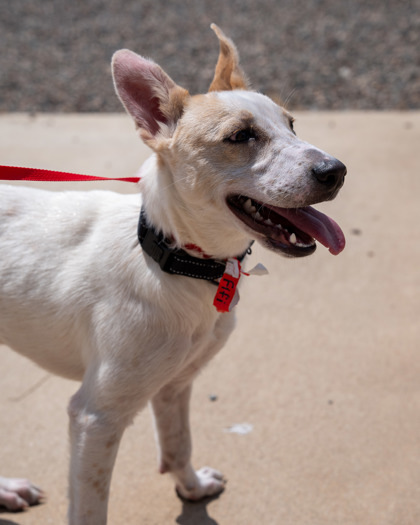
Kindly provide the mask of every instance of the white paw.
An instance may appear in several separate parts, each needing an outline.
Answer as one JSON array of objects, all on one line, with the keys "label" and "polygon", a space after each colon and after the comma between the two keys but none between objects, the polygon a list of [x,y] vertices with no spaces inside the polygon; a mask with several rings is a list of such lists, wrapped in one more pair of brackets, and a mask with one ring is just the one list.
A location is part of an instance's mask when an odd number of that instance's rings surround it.
[{"label": "white paw", "polygon": [[42,490],[35,486],[29,481],[25,479],[17,479],[0,477],[0,506],[6,507],[9,511],[16,511],[23,510],[30,506],[41,502],[45,496]]},{"label": "white paw", "polygon": [[204,467],[195,472],[195,480],[194,485],[182,486],[178,484],[176,488],[180,496],[186,499],[194,501],[207,497],[216,495],[224,490],[226,482],[222,473],[209,467]]}]

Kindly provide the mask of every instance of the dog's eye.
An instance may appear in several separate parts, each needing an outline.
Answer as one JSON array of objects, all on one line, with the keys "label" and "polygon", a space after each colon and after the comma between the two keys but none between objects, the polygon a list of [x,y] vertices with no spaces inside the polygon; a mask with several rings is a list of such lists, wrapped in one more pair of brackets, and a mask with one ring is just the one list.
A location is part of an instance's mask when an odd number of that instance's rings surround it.
[{"label": "dog's eye", "polygon": [[256,138],[255,131],[251,128],[245,128],[247,129],[243,129],[236,132],[228,138],[228,142],[241,143],[247,142],[249,141]]}]

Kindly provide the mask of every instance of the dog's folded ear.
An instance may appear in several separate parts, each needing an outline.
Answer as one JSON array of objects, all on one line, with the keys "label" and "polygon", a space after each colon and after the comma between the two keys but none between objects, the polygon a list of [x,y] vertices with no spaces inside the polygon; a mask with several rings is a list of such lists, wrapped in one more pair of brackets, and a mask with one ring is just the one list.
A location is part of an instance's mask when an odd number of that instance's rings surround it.
[{"label": "dog's folded ear", "polygon": [[211,24],[211,28],[216,34],[219,40],[220,46],[220,51],[218,61],[216,66],[214,78],[210,86],[209,91],[223,91],[237,89],[249,89],[249,81],[239,65],[239,56],[236,47],[231,39],[227,38],[221,29],[216,24]]},{"label": "dog's folded ear", "polygon": [[189,97],[188,91],[179,86],[152,60],[146,59],[127,49],[123,49],[115,53],[112,60],[112,69],[115,88],[120,100],[139,128],[142,139],[153,147],[153,143],[158,138],[170,138],[174,131],[178,120],[182,115],[186,101]]}]

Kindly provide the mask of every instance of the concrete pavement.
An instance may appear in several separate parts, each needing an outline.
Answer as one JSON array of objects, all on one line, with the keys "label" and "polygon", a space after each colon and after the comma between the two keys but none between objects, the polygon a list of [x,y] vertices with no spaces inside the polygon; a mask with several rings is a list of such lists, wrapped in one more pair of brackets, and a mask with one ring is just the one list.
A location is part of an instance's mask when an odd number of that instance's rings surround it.
[{"label": "concrete pavement", "polygon": [[[420,521],[420,155],[420,112],[404,113],[297,113],[296,133],[346,162],[349,171],[346,183],[336,201],[317,206],[339,222],[347,237],[347,249],[336,258],[320,246],[312,257],[290,261],[256,247],[250,263],[263,262],[271,274],[245,279],[238,308],[239,326],[224,350],[216,357],[197,379],[192,404],[194,460],[197,467],[208,464],[222,470],[228,479],[226,491],[217,499],[194,504],[182,503],[175,495],[170,478],[157,473],[151,417],[147,411],[140,414],[123,438],[113,478],[109,514],[109,524],[190,525],[417,525]],[[5,348],[0,346],[0,471],[3,476],[28,477],[48,492],[48,502],[21,514],[0,513],[0,525],[55,525],[65,522],[68,450],[66,404],[78,384],[52,376]],[[0,163],[109,176],[132,176],[148,152],[137,138],[130,120],[124,115],[0,115]],[[121,183],[81,183],[86,187],[111,187],[117,191],[135,191],[135,187]],[[236,423],[251,423],[253,431],[242,436],[225,430]],[[59,183],[54,188],[81,186]]]}]

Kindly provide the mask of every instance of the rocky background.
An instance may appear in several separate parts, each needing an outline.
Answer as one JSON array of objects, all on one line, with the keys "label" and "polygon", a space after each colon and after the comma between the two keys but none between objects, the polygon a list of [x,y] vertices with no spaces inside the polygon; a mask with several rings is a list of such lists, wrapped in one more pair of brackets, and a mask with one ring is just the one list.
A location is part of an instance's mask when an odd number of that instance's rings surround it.
[{"label": "rocky background", "polygon": [[378,110],[404,110],[420,108],[420,7],[416,0],[191,0],[175,1],[153,0],[0,0],[0,112],[111,112],[123,110],[113,90],[109,64],[113,51],[126,47],[155,60],[180,84],[193,93],[204,92],[210,83],[218,52],[217,38],[209,28],[211,22],[217,23],[237,44],[243,65],[255,89],[280,98],[292,109],[340,110],[344,109]]}]

